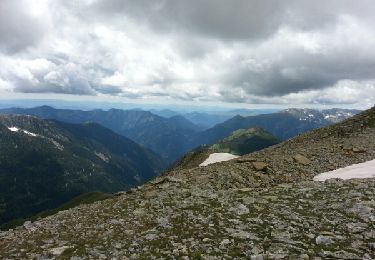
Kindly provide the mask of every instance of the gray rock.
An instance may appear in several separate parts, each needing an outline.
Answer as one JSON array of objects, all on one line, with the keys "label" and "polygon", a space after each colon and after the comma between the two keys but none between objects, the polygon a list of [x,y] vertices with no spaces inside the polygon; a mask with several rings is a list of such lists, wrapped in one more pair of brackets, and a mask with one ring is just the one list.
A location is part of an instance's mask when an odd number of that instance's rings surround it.
[{"label": "gray rock", "polygon": [[304,165],[308,165],[311,164],[311,161],[307,158],[304,156],[300,154],[297,154],[293,157],[294,161],[295,161],[300,164]]},{"label": "gray rock", "polygon": [[248,208],[244,205],[240,203],[241,204],[236,205],[236,206],[229,209],[229,211],[231,211],[239,215],[248,214],[250,212]]},{"label": "gray rock", "polygon": [[316,242],[316,244],[321,245],[328,245],[333,243],[333,240],[329,237],[320,235],[318,236],[317,236],[315,240]]},{"label": "gray rock", "polygon": [[259,161],[257,162],[253,162],[252,164],[255,170],[260,171],[265,171],[267,168],[268,166],[269,165],[263,162],[259,162]]}]

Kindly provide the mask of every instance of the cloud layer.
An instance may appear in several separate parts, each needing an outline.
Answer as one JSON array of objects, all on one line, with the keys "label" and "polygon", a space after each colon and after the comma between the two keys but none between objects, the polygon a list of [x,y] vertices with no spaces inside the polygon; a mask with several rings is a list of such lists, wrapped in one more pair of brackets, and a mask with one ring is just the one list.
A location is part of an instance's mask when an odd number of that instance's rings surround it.
[{"label": "cloud layer", "polygon": [[18,1],[2,0],[0,6],[0,90],[11,92],[30,93],[60,93],[80,95],[112,95],[141,99],[159,97],[171,100],[237,102],[263,104],[341,104],[370,106],[375,103],[375,20],[375,3],[371,0],[346,0],[310,1],[304,0],[206,0],[202,1],[164,0],[84,0],[78,1],[26,0]]}]

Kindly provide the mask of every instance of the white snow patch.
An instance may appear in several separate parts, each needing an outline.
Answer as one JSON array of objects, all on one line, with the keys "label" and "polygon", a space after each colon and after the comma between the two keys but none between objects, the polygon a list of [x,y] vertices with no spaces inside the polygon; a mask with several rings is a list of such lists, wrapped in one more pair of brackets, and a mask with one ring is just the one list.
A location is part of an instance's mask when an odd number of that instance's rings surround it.
[{"label": "white snow patch", "polygon": [[52,139],[49,139],[56,147],[58,149],[61,151],[65,150],[64,149],[64,146],[59,143],[56,141]]},{"label": "white snow patch", "polygon": [[328,179],[330,179],[337,178],[345,180],[352,179],[358,179],[375,178],[375,159],[364,163],[356,164],[343,168],[338,169],[333,171],[322,173],[314,177],[314,181],[324,181]]},{"label": "white snow patch", "polygon": [[14,127],[15,126],[11,127],[8,127],[9,130],[13,132],[20,132],[20,131],[28,135],[33,137],[37,137],[38,135],[34,133],[30,132],[26,130],[20,129],[18,127]]},{"label": "white snow patch", "polygon": [[240,157],[229,153],[212,153],[214,154],[210,154],[208,158],[202,163],[198,166],[206,166],[214,163],[231,160],[232,159],[234,159]]},{"label": "white snow patch", "polygon": [[15,127],[8,127],[9,130],[13,132],[18,132],[19,130],[19,128]]},{"label": "white snow patch", "polygon": [[37,137],[35,136],[39,136],[37,134],[30,132],[26,130],[22,130],[24,133],[30,136]]}]

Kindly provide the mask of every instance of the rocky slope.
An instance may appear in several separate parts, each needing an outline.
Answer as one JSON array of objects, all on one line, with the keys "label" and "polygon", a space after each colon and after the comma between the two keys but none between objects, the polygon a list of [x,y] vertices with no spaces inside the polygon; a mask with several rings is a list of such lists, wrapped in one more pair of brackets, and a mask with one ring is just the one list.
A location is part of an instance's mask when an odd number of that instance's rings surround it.
[{"label": "rocky slope", "polygon": [[96,124],[89,124],[77,125],[53,121],[48,121],[29,116],[0,115],[0,224],[16,218],[28,217],[46,209],[55,207],[83,193],[94,191],[113,192],[130,188],[141,184],[157,175],[164,166],[162,160],[156,155],[128,139],[114,133],[108,129]]},{"label": "rocky slope", "polygon": [[116,198],[78,207],[32,223],[26,223],[18,229],[0,233],[0,257],[4,259],[58,258],[67,259],[154,259],[158,258],[207,259],[373,259],[375,255],[375,179],[363,180],[312,182],[312,177],[322,172],[375,158],[375,107],[342,123],[307,133],[280,144],[231,161],[219,163],[210,166],[170,172],[144,185],[125,193],[118,194]]},{"label": "rocky slope", "polygon": [[260,128],[252,128],[248,129],[241,129],[237,130],[232,133],[227,137],[221,140],[214,144],[210,145],[201,146],[186,154],[173,165],[168,171],[187,169],[197,167],[208,158],[210,154],[217,153],[228,153],[241,156],[252,152],[257,151],[276,144],[280,142],[278,139],[266,131]]}]

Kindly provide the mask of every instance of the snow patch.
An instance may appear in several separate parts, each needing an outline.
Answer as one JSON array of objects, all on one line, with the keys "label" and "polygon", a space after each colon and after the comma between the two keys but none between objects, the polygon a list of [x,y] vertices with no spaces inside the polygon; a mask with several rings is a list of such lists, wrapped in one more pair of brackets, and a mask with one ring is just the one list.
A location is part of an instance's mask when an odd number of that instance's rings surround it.
[{"label": "snow patch", "polygon": [[58,149],[61,151],[65,150],[64,149],[64,146],[59,143],[56,141],[52,139],[49,139],[56,147]]},{"label": "snow patch", "polygon": [[375,159],[364,163],[356,164],[343,168],[338,169],[333,171],[322,173],[314,177],[314,181],[324,181],[328,179],[332,179],[337,178],[345,180],[352,179],[358,179],[375,178]]},{"label": "snow patch", "polygon": [[37,137],[35,136],[39,136],[37,134],[24,130],[22,130],[24,133],[30,136]]},{"label": "snow patch", "polygon": [[206,166],[214,163],[231,160],[232,159],[234,159],[240,157],[229,153],[212,153],[214,154],[210,154],[208,158],[202,163],[198,166]]},{"label": "snow patch", "polygon": [[19,130],[19,128],[15,127],[8,127],[9,130],[13,132],[18,132]]},{"label": "snow patch", "polygon": [[28,135],[33,137],[37,137],[38,135],[34,133],[30,132],[26,130],[20,129],[17,127],[8,127],[9,130],[13,132],[20,132],[20,131]]}]

